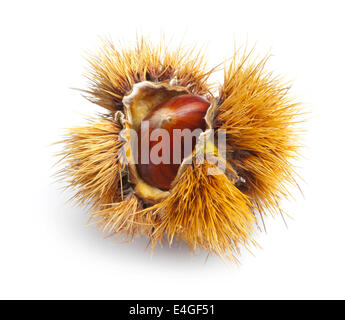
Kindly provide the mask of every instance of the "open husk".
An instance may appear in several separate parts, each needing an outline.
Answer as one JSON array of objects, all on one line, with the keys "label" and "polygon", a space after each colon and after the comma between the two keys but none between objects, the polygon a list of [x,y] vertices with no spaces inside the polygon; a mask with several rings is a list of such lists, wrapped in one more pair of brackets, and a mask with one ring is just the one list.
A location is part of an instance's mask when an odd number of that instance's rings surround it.
[{"label": "open husk", "polygon": [[[92,208],[91,219],[103,231],[110,235],[126,235],[130,240],[136,235],[146,235],[151,241],[153,246],[167,237],[170,244],[176,239],[187,242],[192,251],[202,248],[209,252],[235,260],[241,248],[256,244],[253,238],[258,213],[280,212],[279,201],[288,196],[287,184],[295,182],[292,162],[298,155],[298,138],[299,106],[288,97],[288,87],[264,69],[267,58],[257,63],[246,54],[237,53],[224,73],[224,84],[220,85],[217,93],[207,81],[213,69],[208,70],[201,54],[182,49],[170,50],[163,44],[155,46],[140,38],[135,48],[118,49],[109,41],[105,42],[99,53],[89,59],[91,69],[89,73],[90,87],[84,91],[89,100],[105,108],[105,113],[85,126],[68,130],[63,143],[61,177],[74,192],[73,196],[79,203],[88,205]],[[170,190],[164,191],[145,183],[139,176],[134,162],[130,130],[138,130],[141,122],[154,107],[172,97],[186,93],[200,95],[207,98],[211,104],[205,118],[208,127],[200,136],[194,151],[188,159],[184,159]],[[225,131],[226,145],[225,155],[217,147],[217,136]],[[214,129],[216,133],[215,139],[211,139]]]}]

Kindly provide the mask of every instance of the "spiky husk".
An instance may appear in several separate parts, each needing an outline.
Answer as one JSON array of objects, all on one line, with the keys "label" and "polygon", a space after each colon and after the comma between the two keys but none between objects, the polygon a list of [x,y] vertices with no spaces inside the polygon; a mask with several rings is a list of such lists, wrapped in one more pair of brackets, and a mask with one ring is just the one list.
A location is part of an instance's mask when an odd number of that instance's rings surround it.
[{"label": "spiky husk", "polygon": [[122,201],[116,203],[112,203],[104,206],[98,210],[95,210],[91,213],[90,220],[98,226],[100,230],[106,233],[110,236],[119,235],[125,235],[127,240],[131,240],[136,236],[140,236],[144,235],[152,238],[152,233],[158,220],[158,217],[152,214],[152,210],[143,211],[143,204],[141,200],[139,200],[137,196],[132,193],[125,197]]},{"label": "spiky husk", "polygon": [[181,47],[175,50],[170,50],[163,41],[158,46],[154,46],[146,40],[142,39],[137,41],[136,48],[117,49],[111,41],[105,41],[98,54],[88,59],[90,66],[90,70],[87,77],[90,81],[90,86],[89,90],[83,90],[88,94],[87,98],[91,101],[107,109],[111,112],[123,109],[122,99],[124,95],[131,91],[134,84],[142,81],[163,82],[169,82],[173,80],[175,85],[187,87],[191,93],[202,95],[210,95],[210,86],[207,82],[212,70],[207,70],[205,61],[200,51],[195,53],[194,50],[187,50]]},{"label": "spiky husk", "polygon": [[248,195],[253,205],[262,212],[270,211],[273,213],[279,211],[279,200],[288,196],[287,183],[295,183],[293,166],[291,162],[298,156],[299,143],[298,145],[299,132],[297,125],[301,115],[299,104],[293,103],[287,94],[289,86],[265,71],[266,58],[257,63],[250,60],[250,55],[243,54],[235,56],[230,65],[225,71],[224,85],[220,89],[220,102],[214,122],[214,127],[218,129],[226,129],[228,160],[242,178],[243,182],[237,186],[244,194]]},{"label": "spiky husk", "polygon": [[[147,235],[151,240],[153,246],[167,235],[170,243],[175,239],[185,241],[193,251],[200,247],[212,253],[234,259],[242,246],[246,247],[255,242],[252,237],[256,220],[256,210],[262,212],[279,210],[279,200],[288,194],[285,183],[294,183],[292,160],[296,157],[298,149],[296,123],[299,112],[298,105],[291,102],[287,95],[287,87],[264,70],[266,59],[258,63],[248,61],[250,56],[237,54],[225,72],[224,84],[219,88],[219,99],[212,125],[217,129],[225,129],[227,138],[227,166],[233,174],[207,175],[208,169],[217,169],[211,164],[191,164],[178,178],[168,197],[153,206],[136,195],[134,186],[128,185],[127,169],[120,159],[120,149],[122,145],[119,135],[122,125],[110,117],[92,121],[88,126],[70,129],[64,141],[62,178],[74,192],[74,198],[81,204],[86,204],[92,207],[91,219],[108,235],[123,234],[130,240],[136,235]],[[131,91],[134,84],[142,81],[165,82],[188,88],[191,93],[212,96],[211,86],[206,83],[211,71],[207,71],[201,55],[191,56],[189,52],[182,49],[171,51],[163,44],[154,48],[148,41],[140,40],[134,49],[118,49],[110,42],[105,42],[98,55],[89,59],[91,69],[89,75],[91,83],[89,90],[85,90],[88,99],[107,109],[112,114],[123,109],[122,98]]]},{"label": "spiky husk", "polygon": [[[170,196],[163,201],[143,210],[142,202],[133,194],[129,195],[126,199],[121,202],[109,205],[92,213],[91,217],[103,232],[113,235],[123,234],[132,240],[135,235],[144,235],[149,236],[153,247],[167,235],[170,245],[175,240],[186,242],[192,252],[202,248],[207,251],[236,261],[236,256],[240,251],[241,246],[248,247],[256,244],[252,237],[256,220],[249,199],[234,186],[224,173],[220,172],[215,165],[206,163],[198,164],[194,164],[187,167],[172,190]],[[211,167],[214,173],[218,170],[217,174],[209,175],[208,171]]]},{"label": "spiky husk", "polygon": [[73,193],[73,197],[80,205],[89,205],[94,208],[98,208],[103,205],[119,201],[123,195],[121,193],[122,173],[123,165],[121,164],[119,151],[123,143],[119,138],[119,133],[122,127],[119,123],[111,119],[104,118],[90,121],[88,126],[80,127],[69,129],[64,140],[60,142],[65,146],[60,155],[63,156],[61,162],[63,169],[58,173],[60,177],[66,184],[66,188],[72,189]]},{"label": "spiky husk", "polygon": [[[160,235],[166,233],[171,244],[175,238],[180,239],[186,242],[192,251],[202,248],[211,253],[230,258],[235,260],[235,254],[239,252],[241,246],[248,246],[255,243],[252,236],[256,219],[252,211],[251,205],[246,196],[234,186],[227,176],[223,173],[214,165],[206,162],[203,164],[198,164],[194,163],[187,167],[177,183],[171,191],[171,195],[161,203],[157,205],[158,208],[153,212],[161,217],[160,224],[156,226],[155,232]],[[213,174],[209,175],[209,169],[213,169]]]}]

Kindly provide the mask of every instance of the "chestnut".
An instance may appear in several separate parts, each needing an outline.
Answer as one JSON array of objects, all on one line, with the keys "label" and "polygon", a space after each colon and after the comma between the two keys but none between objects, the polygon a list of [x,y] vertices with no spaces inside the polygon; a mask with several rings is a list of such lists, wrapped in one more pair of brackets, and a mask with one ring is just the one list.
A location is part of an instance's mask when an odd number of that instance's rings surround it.
[{"label": "chestnut", "polygon": [[[138,160],[137,169],[140,176],[146,183],[163,190],[169,190],[172,183],[184,158],[189,156],[194,148],[198,137],[206,128],[205,116],[210,104],[206,99],[200,96],[187,94],[176,96],[153,108],[149,114],[144,118],[142,124],[138,130]],[[152,136],[155,129],[164,129],[169,138],[165,139],[161,136],[154,137]],[[151,157],[156,145],[158,150],[159,156],[165,160],[158,163]],[[174,129],[180,129],[181,135],[176,134],[177,130]],[[188,148],[184,148],[186,143],[188,143]],[[193,131],[196,129],[201,129],[198,131]],[[175,140],[180,138],[180,142]]]}]

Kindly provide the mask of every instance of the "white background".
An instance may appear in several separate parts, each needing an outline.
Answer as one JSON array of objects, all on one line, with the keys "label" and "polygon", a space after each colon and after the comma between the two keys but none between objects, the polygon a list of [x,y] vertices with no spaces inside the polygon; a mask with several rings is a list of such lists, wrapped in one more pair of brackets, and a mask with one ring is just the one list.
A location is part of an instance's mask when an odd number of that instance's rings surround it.
[{"label": "white background", "polygon": [[[0,298],[45,298],[165,299],[174,298],[184,299],[297,298],[344,298],[345,275],[344,234],[345,219],[344,200],[344,131],[345,103],[344,1],[102,1],[2,1],[0,7],[1,159],[0,280]],[[296,192],[296,200],[283,202],[283,208],[294,218],[288,220],[288,230],[280,218],[266,219],[267,232],[257,238],[263,249],[253,249],[253,255],[243,252],[240,266],[228,265],[211,255],[205,264],[206,253],[200,252],[192,257],[185,247],[157,248],[152,258],[145,239],[138,239],[132,244],[123,244],[105,238],[92,227],[86,228],[87,211],[65,202],[70,194],[60,192],[53,178],[56,147],[50,147],[51,143],[59,140],[64,128],[83,124],[86,117],[100,111],[70,87],[84,87],[85,51],[94,51],[100,43],[98,36],[110,36],[115,40],[134,41],[136,33],[150,36],[155,42],[163,32],[174,44],[184,38],[186,44],[206,44],[209,64],[214,65],[232,56],[234,37],[238,44],[256,45],[256,52],[260,57],[271,50],[272,56],[268,68],[294,81],[293,92],[311,113],[306,128],[304,158],[299,162],[305,199]]]}]

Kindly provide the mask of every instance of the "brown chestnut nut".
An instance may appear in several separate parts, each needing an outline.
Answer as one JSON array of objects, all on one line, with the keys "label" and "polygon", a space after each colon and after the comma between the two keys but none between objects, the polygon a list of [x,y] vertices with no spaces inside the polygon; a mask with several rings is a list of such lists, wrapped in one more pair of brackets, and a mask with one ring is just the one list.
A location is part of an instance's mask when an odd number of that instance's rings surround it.
[{"label": "brown chestnut nut", "polygon": [[[210,104],[207,100],[199,96],[191,95],[182,95],[172,98],[157,106],[144,118],[142,125],[138,130],[138,160],[137,169],[139,174],[144,181],[149,184],[163,190],[169,190],[172,182],[176,176],[180,165],[184,158],[190,155],[194,148],[198,137],[206,128],[205,116]],[[154,131],[156,129],[166,129],[165,135],[161,135],[162,130]],[[156,154],[161,160],[159,164],[154,158]],[[181,136],[175,132],[182,132]],[[201,130],[198,130],[193,132],[196,128]],[[186,151],[184,145],[187,144]],[[190,129],[183,132],[184,129]]]}]

